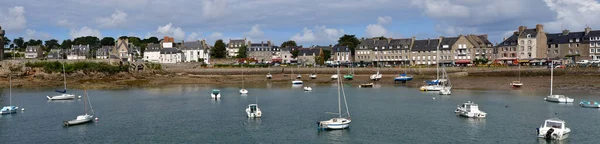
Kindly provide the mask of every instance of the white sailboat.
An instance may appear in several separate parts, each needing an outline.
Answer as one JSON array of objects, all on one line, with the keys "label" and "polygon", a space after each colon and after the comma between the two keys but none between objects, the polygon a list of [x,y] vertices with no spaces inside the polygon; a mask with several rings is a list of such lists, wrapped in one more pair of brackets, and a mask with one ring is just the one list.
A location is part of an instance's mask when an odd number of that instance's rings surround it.
[{"label": "white sailboat", "polygon": [[266,76],[267,79],[272,79],[271,69],[269,65],[269,69],[268,67],[269,71],[269,72]]},{"label": "white sailboat", "polygon": [[420,87],[420,90],[423,91],[439,91],[443,89],[443,87],[441,84],[445,81],[444,79],[440,79],[439,74],[439,46],[436,51],[436,74],[436,79],[431,81],[427,81],[426,84],[426,85]]},{"label": "white sailboat", "polygon": [[380,73],[381,65],[382,65],[381,62],[380,52],[381,53],[380,51],[377,56],[378,61],[379,59],[377,73],[370,76],[370,79],[374,81],[377,81],[381,79],[382,78],[382,74]]},{"label": "white sailboat", "polygon": [[291,68],[291,74],[292,78],[291,76],[292,82],[292,84],[295,85],[302,85],[303,83],[302,79],[301,81],[300,78],[301,80],[301,75],[298,75],[294,81],[293,76],[293,68]]},{"label": "white sailboat", "polygon": [[[92,121],[94,117],[94,113],[91,103],[87,94],[84,89],[84,114],[82,115],[77,116],[76,119],[67,121],[64,121],[63,124],[65,126],[69,126],[81,124],[87,123]],[[87,105],[89,104],[90,110],[88,114]],[[86,100],[87,98],[87,102]]]},{"label": "white sailboat", "polygon": [[312,75],[311,73],[309,77],[312,79],[316,79],[317,77],[316,71],[316,67],[314,64],[313,67],[314,69]]},{"label": "white sailboat", "polygon": [[[351,122],[350,115],[343,87],[342,79],[338,79],[337,81],[338,87],[338,111],[337,113],[333,113],[331,114],[336,114],[339,116],[328,120],[322,121],[317,122],[318,126],[319,129],[324,130],[335,130],[348,128]],[[343,96],[345,108],[346,108],[346,113],[345,113],[347,117],[341,117],[345,114],[342,113],[341,101],[342,97]],[[338,76],[339,74],[339,68],[338,66],[337,70]]]},{"label": "white sailboat", "polygon": [[64,85],[64,89],[62,90],[56,90],[56,92],[61,93],[61,94],[54,96],[47,96],[47,99],[50,100],[68,100],[75,99],[75,95],[73,94],[67,94],[66,81],[66,74],[65,70],[64,63],[61,63],[63,68]]},{"label": "white sailboat", "polygon": [[[554,67],[551,67],[551,73],[550,90],[550,95],[544,98],[545,100],[550,102],[565,103],[571,103],[575,100],[572,98],[570,98],[563,95],[554,95],[553,92],[553,71]],[[553,63],[552,61],[551,63]]]},{"label": "white sailboat", "polygon": [[442,79],[447,80],[441,84],[442,88],[439,92],[440,95],[451,95],[451,90],[452,84],[451,86],[450,80],[446,72],[445,67],[445,65],[443,68]]},{"label": "white sailboat", "polygon": [[242,89],[239,90],[240,94],[248,94],[248,91],[249,90],[245,89],[244,84],[244,68],[242,64]]},{"label": "white sailboat", "polygon": [[12,105],[12,72],[10,72],[9,75],[9,106],[5,106],[0,110],[0,114],[4,115],[7,114],[12,114],[17,112],[18,108],[18,107]]},{"label": "white sailboat", "polygon": [[[523,86],[523,82],[522,84],[520,77],[521,71],[521,65],[519,61],[518,60],[519,60],[519,56],[517,56],[517,61],[519,63],[518,66],[518,81],[512,81],[510,84],[511,86],[515,88],[519,88]],[[519,54],[518,48],[517,50],[517,54]]]}]

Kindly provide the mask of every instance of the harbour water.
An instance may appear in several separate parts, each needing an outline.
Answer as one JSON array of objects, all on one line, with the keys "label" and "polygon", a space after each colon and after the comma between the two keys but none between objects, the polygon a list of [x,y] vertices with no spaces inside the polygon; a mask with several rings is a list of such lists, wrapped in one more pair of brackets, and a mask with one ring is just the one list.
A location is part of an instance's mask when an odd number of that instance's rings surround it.
[{"label": "harbour water", "polygon": [[[54,94],[52,89],[13,89],[13,104],[25,108],[26,111],[11,115],[0,115],[0,143],[546,143],[536,138],[536,128],[540,126],[545,119],[556,117],[565,120],[572,131],[570,137],[560,143],[593,143],[599,140],[597,122],[600,118],[599,109],[581,108],[577,103],[581,100],[600,100],[599,96],[588,93],[563,93],[576,99],[576,103],[570,104],[549,103],[542,100],[549,92],[524,89],[511,91],[487,91],[453,90],[452,96],[441,96],[436,93],[421,92],[417,89],[398,86],[377,86],[373,88],[359,88],[349,85],[345,87],[352,121],[350,129],[335,131],[318,131],[316,122],[336,116],[324,112],[337,112],[337,86],[333,85],[312,85],[313,92],[304,92],[301,87],[281,86],[256,86],[248,88],[250,94],[242,96],[238,93],[239,87],[216,87],[204,85],[182,85],[122,90],[88,90],[88,94],[99,122],[69,127],[62,127],[62,121],[74,119],[78,115],[83,113],[83,100],[57,101],[47,101],[45,96]],[[454,114],[456,106],[467,101],[472,101],[480,105],[480,109],[489,114],[486,119],[471,119],[459,117]],[[247,119],[244,110],[248,104],[257,102],[264,115],[259,119]],[[222,99],[217,101],[210,99],[209,93],[214,87],[222,90]],[[5,95],[2,105],[9,104]],[[77,93],[82,93],[81,89],[73,91]]]}]

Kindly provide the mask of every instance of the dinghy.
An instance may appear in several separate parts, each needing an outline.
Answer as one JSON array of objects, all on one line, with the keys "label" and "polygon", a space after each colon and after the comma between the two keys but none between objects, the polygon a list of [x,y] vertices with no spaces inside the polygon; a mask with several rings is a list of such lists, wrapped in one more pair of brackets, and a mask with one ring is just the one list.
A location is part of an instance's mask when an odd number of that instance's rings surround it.
[{"label": "dinghy", "polygon": [[591,108],[600,108],[600,104],[598,102],[592,101],[581,101],[579,105],[582,107]]}]

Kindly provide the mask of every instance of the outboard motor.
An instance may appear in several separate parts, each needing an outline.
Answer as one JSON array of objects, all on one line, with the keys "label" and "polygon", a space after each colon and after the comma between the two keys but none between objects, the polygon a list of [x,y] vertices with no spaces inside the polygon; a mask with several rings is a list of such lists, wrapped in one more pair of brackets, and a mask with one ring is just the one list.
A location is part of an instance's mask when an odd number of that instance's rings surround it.
[{"label": "outboard motor", "polygon": [[554,129],[552,128],[548,130],[545,136],[545,139],[551,139],[552,138],[552,134],[554,131]]}]

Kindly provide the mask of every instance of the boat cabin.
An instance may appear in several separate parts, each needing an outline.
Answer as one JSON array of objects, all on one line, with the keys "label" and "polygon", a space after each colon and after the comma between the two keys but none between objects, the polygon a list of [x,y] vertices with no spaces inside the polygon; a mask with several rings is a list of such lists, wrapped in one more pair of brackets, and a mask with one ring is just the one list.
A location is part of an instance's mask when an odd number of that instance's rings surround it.
[{"label": "boat cabin", "polygon": [[550,127],[556,129],[564,129],[565,127],[565,122],[559,119],[549,119],[545,121],[544,126],[545,127]]},{"label": "boat cabin", "polygon": [[215,95],[220,93],[220,90],[216,89],[213,89],[212,91],[213,95],[214,93]]},{"label": "boat cabin", "polygon": [[479,111],[478,106],[478,105],[471,102],[469,102],[462,104],[461,107],[466,109],[467,112],[477,112]]},{"label": "boat cabin", "polygon": [[253,114],[256,110],[257,112],[257,105],[255,104],[250,104],[249,106],[251,114],[252,112]]}]

